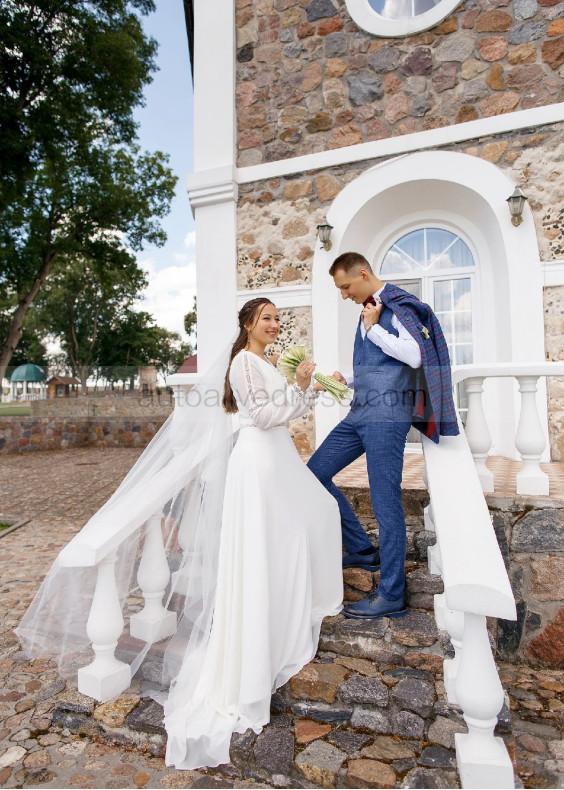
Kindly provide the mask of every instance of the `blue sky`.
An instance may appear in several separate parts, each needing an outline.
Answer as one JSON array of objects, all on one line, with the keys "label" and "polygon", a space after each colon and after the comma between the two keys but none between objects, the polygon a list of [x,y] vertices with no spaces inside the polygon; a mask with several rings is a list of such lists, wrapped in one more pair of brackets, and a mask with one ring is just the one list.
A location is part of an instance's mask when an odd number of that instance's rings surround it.
[{"label": "blue sky", "polygon": [[192,171],[193,155],[193,98],[189,56],[182,0],[156,0],[156,12],[142,19],[145,32],[159,42],[157,61],[160,70],[155,73],[153,81],[145,90],[146,105],[134,114],[140,125],[138,133],[141,146],[150,151],[160,150],[170,155],[170,165],[178,180],[171,212],[163,223],[169,239],[163,248],[149,246],[137,255],[137,260],[146,273],[149,282],[140,308],[152,313],[158,324],[185,336],[182,316],[191,309],[196,283],[194,239],[194,225],[186,190],[186,174]]}]

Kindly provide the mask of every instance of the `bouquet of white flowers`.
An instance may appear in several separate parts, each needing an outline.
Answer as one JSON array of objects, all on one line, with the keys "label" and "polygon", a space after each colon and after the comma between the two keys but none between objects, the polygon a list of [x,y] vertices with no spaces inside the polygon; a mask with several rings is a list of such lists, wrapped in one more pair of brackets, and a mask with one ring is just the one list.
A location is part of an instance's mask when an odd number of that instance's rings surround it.
[{"label": "bouquet of white flowers", "polygon": [[[307,352],[305,346],[294,345],[287,348],[283,351],[278,360],[278,367],[283,376],[287,378],[294,378],[296,369],[301,362],[307,360]],[[317,381],[326,389],[339,404],[346,398],[352,394],[347,385],[339,382],[332,378],[316,372],[313,377]]]}]

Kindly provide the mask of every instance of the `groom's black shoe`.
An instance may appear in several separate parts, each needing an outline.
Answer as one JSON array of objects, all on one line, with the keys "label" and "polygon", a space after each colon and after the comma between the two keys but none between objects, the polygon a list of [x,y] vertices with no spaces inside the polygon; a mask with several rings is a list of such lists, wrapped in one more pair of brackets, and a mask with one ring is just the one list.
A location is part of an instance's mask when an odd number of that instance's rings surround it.
[{"label": "groom's black shoe", "polygon": [[374,619],[382,617],[401,617],[407,614],[403,597],[395,600],[387,600],[381,597],[377,593],[344,607],[343,612],[346,617],[358,619]]},{"label": "groom's black shoe", "polygon": [[356,553],[343,554],[342,565],[343,569],[350,568],[359,568],[375,572],[380,569],[380,561],[379,552],[375,550],[374,552],[368,554]]}]

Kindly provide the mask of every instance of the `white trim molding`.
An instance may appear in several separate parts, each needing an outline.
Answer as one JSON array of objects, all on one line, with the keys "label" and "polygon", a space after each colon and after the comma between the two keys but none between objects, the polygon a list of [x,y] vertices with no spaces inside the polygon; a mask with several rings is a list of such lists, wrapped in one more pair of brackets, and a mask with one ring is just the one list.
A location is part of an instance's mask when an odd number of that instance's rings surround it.
[{"label": "white trim molding", "polygon": [[432,8],[425,12],[412,17],[408,17],[400,19],[394,19],[383,17],[372,8],[367,0],[344,0],[350,15],[357,25],[371,34],[382,37],[403,37],[427,30],[438,24],[450,14],[459,4],[459,0],[441,0]]},{"label": "white trim molding", "polygon": [[307,284],[306,285],[271,287],[248,290],[237,290],[237,309],[240,310],[243,305],[250,299],[262,297],[270,299],[278,308],[285,309],[299,307],[307,307],[311,306],[311,285]]},{"label": "white trim molding", "polygon": [[202,172],[189,174],[187,178],[187,188],[192,211],[201,206],[207,206],[222,203],[228,201],[238,201],[238,186],[236,179],[235,167],[231,166],[219,168]]},{"label": "white trim molding", "polygon": [[546,124],[564,121],[564,102],[560,103],[514,112],[426,131],[418,132],[311,154],[237,169],[237,180],[239,184],[249,183],[296,173],[322,169],[355,162],[400,155],[520,129],[533,128]]},{"label": "white trim molding", "polygon": [[564,285],[564,260],[555,260],[557,261],[546,262],[542,263],[542,267],[544,278],[544,286],[547,287]]}]

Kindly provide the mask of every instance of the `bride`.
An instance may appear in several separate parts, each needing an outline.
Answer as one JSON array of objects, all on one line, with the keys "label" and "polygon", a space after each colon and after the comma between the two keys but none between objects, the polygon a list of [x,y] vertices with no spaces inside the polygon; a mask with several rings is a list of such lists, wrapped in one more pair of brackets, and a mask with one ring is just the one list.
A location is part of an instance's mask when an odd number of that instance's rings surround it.
[{"label": "bride", "polygon": [[[296,383],[290,387],[265,355],[265,348],[277,338],[281,327],[275,306],[264,297],[248,301],[239,312],[239,334],[233,346],[224,378],[222,406],[203,406],[212,388],[210,379],[183,427],[171,417],[113,496],[73,540],[84,542],[112,527],[119,513],[122,531],[131,523],[130,537],[117,561],[117,586],[125,610],[135,587],[132,578],[143,526],[139,519],[161,511],[170,563],[176,565],[166,602],[169,609],[178,608],[178,628],[164,651],[147,644],[132,663],[134,672],[144,661],[160,662],[161,680],[171,684],[164,701],[168,765],[189,769],[228,763],[231,735],[252,728],[257,734],[270,719],[270,695],[315,656],[322,618],[340,612],[342,599],[341,538],[338,504],[301,461],[285,424],[309,411],[321,386],[311,380],[315,364],[303,361],[296,370]],[[16,632],[30,656],[58,653],[60,671],[68,671],[89,646],[84,624],[68,588],[74,577],[57,560]],[[239,432],[234,446],[218,428],[227,419],[225,414],[239,413]],[[94,589],[84,573],[80,580],[81,588]],[[61,602],[74,611],[61,615]],[[226,467],[222,459],[227,446]]]}]

